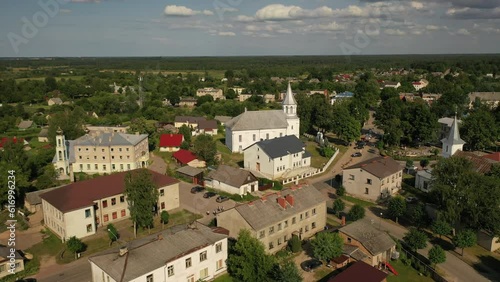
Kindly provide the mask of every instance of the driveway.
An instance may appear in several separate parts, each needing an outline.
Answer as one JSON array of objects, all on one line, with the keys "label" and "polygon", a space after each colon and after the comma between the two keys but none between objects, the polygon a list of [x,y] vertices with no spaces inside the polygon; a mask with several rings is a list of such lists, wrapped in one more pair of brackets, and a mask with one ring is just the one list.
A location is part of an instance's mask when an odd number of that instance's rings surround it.
[{"label": "driveway", "polygon": [[167,165],[165,161],[161,157],[157,156],[152,153],[151,152],[151,156],[152,164],[148,167],[151,171],[152,170],[161,174],[165,174],[166,172]]}]

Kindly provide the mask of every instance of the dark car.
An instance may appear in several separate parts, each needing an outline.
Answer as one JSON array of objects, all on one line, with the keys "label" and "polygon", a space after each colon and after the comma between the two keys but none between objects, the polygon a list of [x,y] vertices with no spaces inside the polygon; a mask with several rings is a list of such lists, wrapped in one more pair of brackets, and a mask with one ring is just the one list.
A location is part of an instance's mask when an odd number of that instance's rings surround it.
[{"label": "dark car", "polygon": [[312,259],[305,261],[302,264],[301,262],[301,267],[304,271],[308,271],[308,272],[312,271],[317,268],[321,266],[322,264],[322,262],[316,259]]},{"label": "dark car", "polygon": [[361,157],[362,155],[362,153],[358,152],[354,153],[350,156],[353,157]]},{"label": "dark car", "polygon": [[205,188],[200,186],[196,186],[191,188],[191,193],[195,194],[196,193],[201,192],[205,190]]},{"label": "dark car", "polygon": [[24,278],[26,279],[16,280],[16,282],[37,282],[37,279],[33,278]]},{"label": "dark car", "polygon": [[225,201],[229,200],[229,198],[225,196],[219,196],[216,198],[216,202],[220,203]]},{"label": "dark car", "polygon": [[205,198],[209,198],[213,197],[217,195],[215,192],[207,192],[202,196]]}]

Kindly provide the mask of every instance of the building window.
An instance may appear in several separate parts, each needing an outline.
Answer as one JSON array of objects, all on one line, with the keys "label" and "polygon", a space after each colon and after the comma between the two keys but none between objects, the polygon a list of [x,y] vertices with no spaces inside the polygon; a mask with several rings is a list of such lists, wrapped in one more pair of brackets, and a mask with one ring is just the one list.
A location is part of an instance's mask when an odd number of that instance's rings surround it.
[{"label": "building window", "polygon": [[98,170],[98,164],[95,164],[95,170]]},{"label": "building window", "polygon": [[239,135],[239,142],[242,142],[242,135]]},{"label": "building window", "polygon": [[90,209],[86,209],[85,212],[85,218],[87,218],[91,217],[91,210]]},{"label": "building window", "polygon": [[87,170],[90,170],[90,164],[87,164]]},{"label": "building window", "polygon": [[221,259],[217,261],[216,264],[216,270],[219,270],[223,268],[223,260]]},{"label": "building window", "polygon": [[309,216],[309,212],[305,212],[305,217],[308,218]]},{"label": "building window", "polygon": [[365,194],[369,194],[369,188],[365,188]]},{"label": "building window", "polygon": [[127,170],[130,170],[130,164],[127,164]]},{"label": "building window", "polygon": [[351,174],[350,176],[349,174],[349,180],[355,180],[355,176]]},{"label": "building window", "polygon": [[104,219],[104,223],[105,222],[109,221],[109,217],[108,214],[105,214],[104,217],[103,221]]},{"label": "building window", "polygon": [[278,246],[282,244],[282,242],[281,238],[278,238],[277,244]]},{"label": "building window", "polygon": [[106,165],[103,165],[103,170],[106,171]]},{"label": "building window", "polygon": [[269,139],[269,133],[266,133],[266,139]]},{"label": "building window", "polygon": [[206,269],[202,269],[200,272],[200,279],[206,279],[204,278],[208,277],[208,268],[204,268]]},{"label": "building window", "polygon": [[146,277],[146,282],[154,282],[153,278],[153,274],[151,274]]},{"label": "building window", "polygon": [[127,210],[123,209],[121,211],[121,217],[125,217],[126,215],[126,211]]},{"label": "building window", "polygon": [[265,232],[263,229],[261,232],[260,230],[259,238],[264,238],[265,236]]},{"label": "building window", "polygon": [[282,230],[282,224],[280,223],[278,223],[278,231]]},{"label": "building window", "polygon": [[108,206],[107,201],[108,200],[103,200],[102,202],[103,208],[106,208]]},{"label": "building window", "polygon": [[160,189],[160,196],[164,196],[164,189]]},{"label": "building window", "polygon": [[309,227],[307,224],[305,227],[305,232],[308,232],[309,231]]},{"label": "building window", "polygon": [[185,261],[185,265],[187,269],[188,268],[192,266],[192,262],[191,258],[187,258]]},{"label": "building window", "polygon": [[216,253],[218,253],[222,251],[222,243],[217,243],[216,246]]},{"label": "building window", "polygon": [[112,214],[112,218],[115,219],[117,219],[117,212],[113,212]]},{"label": "building window", "polygon": [[172,264],[170,267],[169,265],[167,269],[168,277],[170,277],[174,275],[174,267]]},{"label": "building window", "polygon": [[[115,170],[116,168],[115,164],[112,164],[112,170]],[[113,158],[114,158],[114,157],[113,156]]]},{"label": "building window", "polygon": [[314,229],[316,228],[316,224],[314,221],[311,225],[311,228]]},{"label": "building window", "polygon": [[102,152],[106,151],[104,150],[106,149],[102,149]]},{"label": "building window", "polygon": [[348,237],[347,240],[348,243],[351,243],[352,241],[352,239]]},{"label": "building window", "polygon": [[274,246],[273,242],[269,242],[269,250],[273,249],[274,247]]},{"label": "building window", "polygon": [[314,207],[312,210],[312,215],[316,215],[316,210]]},{"label": "building window", "polygon": [[125,196],[120,196],[120,203],[124,203],[125,202],[124,197]]},{"label": "building window", "polygon": [[[123,164],[120,164],[120,170],[123,170]],[[120,158],[121,158],[121,157],[120,156]]]},{"label": "building window", "polygon": [[292,224],[295,224],[296,222],[296,217],[293,217],[292,220]]},{"label": "building window", "polygon": [[165,202],[162,202],[161,205],[161,209],[164,210],[165,208]]},{"label": "building window", "polygon": [[86,227],[88,233],[91,232],[92,232],[92,224],[88,224]]},{"label": "building window", "polygon": [[253,141],[256,141],[256,134],[253,134]]},{"label": "building window", "polygon": [[111,204],[114,205],[116,205],[116,198],[112,198],[111,200]]},{"label": "building window", "polygon": [[303,219],[303,214],[300,214],[300,221],[304,220]]},{"label": "building window", "polygon": [[273,234],[274,232],[274,226],[273,226],[269,228],[269,234]]},{"label": "building window", "polygon": [[284,223],[284,228],[287,228],[288,226],[288,220],[285,220]]},{"label": "building window", "polygon": [[367,179],[367,184],[371,185],[372,184],[372,180],[371,179]]},{"label": "building window", "polygon": [[200,254],[200,262],[203,261],[207,260],[207,252],[205,251],[201,253]]}]

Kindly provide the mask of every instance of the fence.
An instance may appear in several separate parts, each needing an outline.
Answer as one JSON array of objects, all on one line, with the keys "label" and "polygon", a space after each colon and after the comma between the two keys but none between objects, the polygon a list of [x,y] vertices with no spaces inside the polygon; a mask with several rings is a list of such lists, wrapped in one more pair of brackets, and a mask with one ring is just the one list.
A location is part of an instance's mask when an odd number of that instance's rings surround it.
[{"label": "fence", "polygon": [[300,179],[304,179],[324,172],[331,164],[338,154],[340,150],[337,148],[335,148],[336,150],[334,154],[329,160],[323,167],[324,168],[319,168],[312,172],[308,172],[301,175],[297,175],[293,177],[287,178],[282,180],[282,184],[284,185],[293,182],[297,183]]},{"label": "fence", "polygon": [[399,251],[405,254],[405,255],[407,259],[411,259],[413,265],[417,263],[420,264],[423,269],[415,269],[421,273],[429,273],[431,278],[435,281],[440,282],[449,282],[448,280],[443,277],[438,273],[430,266],[428,265],[416,256],[410,251],[406,250],[402,246]]}]

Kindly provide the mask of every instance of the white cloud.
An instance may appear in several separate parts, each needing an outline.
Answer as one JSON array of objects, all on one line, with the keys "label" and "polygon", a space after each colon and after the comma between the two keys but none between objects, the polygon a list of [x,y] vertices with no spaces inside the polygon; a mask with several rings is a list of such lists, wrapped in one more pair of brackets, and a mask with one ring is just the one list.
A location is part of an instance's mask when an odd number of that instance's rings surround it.
[{"label": "white cloud", "polygon": [[236,17],[235,20],[239,22],[250,22],[254,21],[254,18],[252,17],[247,16],[243,15],[240,15]]},{"label": "white cloud", "polygon": [[439,26],[433,25],[427,25],[426,28],[426,30],[432,31],[439,30],[440,28]]},{"label": "white cloud", "polygon": [[418,2],[412,1],[411,3],[411,7],[417,10],[420,10],[424,8],[424,4],[420,2]]},{"label": "white cloud", "polygon": [[233,32],[221,32],[223,31],[217,33],[219,34],[217,35],[222,36],[233,36],[237,35]]},{"label": "white cloud", "polygon": [[167,16],[188,17],[201,14],[209,16],[214,15],[214,12],[207,10],[200,11],[194,10],[185,6],[169,5],[167,5],[164,10],[164,14]]},{"label": "white cloud", "polygon": [[304,9],[298,6],[287,6],[280,4],[272,4],[262,8],[255,13],[255,19],[262,21],[272,21],[289,20],[293,20],[307,18],[325,17],[332,16],[334,10],[328,7],[324,6],[314,9]]},{"label": "white cloud", "polygon": [[388,29],[384,30],[384,33],[388,35],[401,36],[406,35],[406,32],[399,29]]},{"label": "white cloud", "polygon": [[332,31],[336,31],[345,30],[347,25],[339,24],[335,21],[327,24],[319,24],[310,26],[311,30],[315,30]]},{"label": "white cloud", "polygon": [[457,29],[456,34],[463,35],[470,35],[470,33],[467,29],[463,28],[462,28],[458,30]]}]

